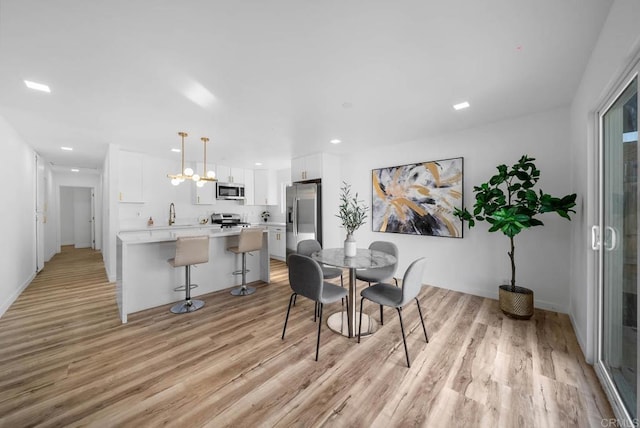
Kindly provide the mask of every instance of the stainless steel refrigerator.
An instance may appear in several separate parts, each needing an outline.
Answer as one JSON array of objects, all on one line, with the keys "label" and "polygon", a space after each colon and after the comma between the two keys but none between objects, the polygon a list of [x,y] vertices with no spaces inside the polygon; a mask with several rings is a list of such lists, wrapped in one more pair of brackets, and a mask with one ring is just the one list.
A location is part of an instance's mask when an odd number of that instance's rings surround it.
[{"label": "stainless steel refrigerator", "polygon": [[287,206],[286,217],[286,256],[296,252],[298,242],[308,239],[317,239],[322,246],[322,224],[321,183],[300,183],[286,187],[286,202]]}]

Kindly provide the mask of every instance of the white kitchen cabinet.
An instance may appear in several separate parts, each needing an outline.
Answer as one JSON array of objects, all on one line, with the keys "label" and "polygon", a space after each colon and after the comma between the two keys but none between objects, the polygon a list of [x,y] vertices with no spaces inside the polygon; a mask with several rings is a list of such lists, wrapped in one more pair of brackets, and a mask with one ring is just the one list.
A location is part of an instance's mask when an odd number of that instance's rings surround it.
[{"label": "white kitchen cabinet", "polygon": [[243,168],[224,166],[226,165],[216,165],[216,171],[217,177],[220,182],[244,184],[245,178],[245,171]]},{"label": "white kitchen cabinet", "polygon": [[275,170],[260,169],[254,171],[255,177],[255,205],[278,205],[277,194],[277,174]]},{"label": "white kitchen cabinet", "polygon": [[123,151],[119,151],[118,197],[119,202],[128,203],[144,203],[144,154]]},{"label": "white kitchen cabinet", "polygon": [[284,226],[273,226],[268,226],[269,232],[269,249],[270,257],[276,259],[280,260],[285,261],[286,245],[286,235]]},{"label": "white kitchen cabinet", "polygon": [[[216,182],[205,182],[204,187],[198,187],[194,182],[193,184],[189,183],[189,184],[193,189],[193,203],[197,205],[210,205],[216,203]],[[200,175],[202,175],[204,171],[203,164],[201,163],[197,163],[195,172]],[[211,166],[208,167],[211,169]]]},{"label": "white kitchen cabinet", "polygon": [[254,171],[247,168],[244,172],[245,199],[245,205],[252,205],[256,204],[255,199],[255,184]]},{"label": "white kitchen cabinet", "polygon": [[320,179],[322,178],[322,153],[315,154],[292,159],[291,166],[291,174],[292,182]]},{"label": "white kitchen cabinet", "polygon": [[216,165],[216,178],[221,182],[226,183],[231,182],[231,168],[227,166],[221,165]]}]

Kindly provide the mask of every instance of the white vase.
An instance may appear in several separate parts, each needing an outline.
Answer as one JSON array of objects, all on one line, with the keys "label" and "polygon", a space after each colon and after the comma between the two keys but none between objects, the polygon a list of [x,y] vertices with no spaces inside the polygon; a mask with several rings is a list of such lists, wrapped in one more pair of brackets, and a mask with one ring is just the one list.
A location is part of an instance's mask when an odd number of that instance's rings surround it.
[{"label": "white vase", "polygon": [[356,241],[352,234],[348,234],[347,237],[344,242],[344,252],[346,257],[355,257],[356,255]]}]

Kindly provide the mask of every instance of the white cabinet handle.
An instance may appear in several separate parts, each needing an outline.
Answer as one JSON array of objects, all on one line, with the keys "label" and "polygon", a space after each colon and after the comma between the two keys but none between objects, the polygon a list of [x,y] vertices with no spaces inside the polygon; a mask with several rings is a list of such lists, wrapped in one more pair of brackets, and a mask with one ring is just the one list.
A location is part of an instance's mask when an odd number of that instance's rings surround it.
[{"label": "white cabinet handle", "polygon": [[600,229],[598,225],[593,225],[591,229],[591,244],[592,250],[597,251],[599,250],[601,246],[600,235]]}]

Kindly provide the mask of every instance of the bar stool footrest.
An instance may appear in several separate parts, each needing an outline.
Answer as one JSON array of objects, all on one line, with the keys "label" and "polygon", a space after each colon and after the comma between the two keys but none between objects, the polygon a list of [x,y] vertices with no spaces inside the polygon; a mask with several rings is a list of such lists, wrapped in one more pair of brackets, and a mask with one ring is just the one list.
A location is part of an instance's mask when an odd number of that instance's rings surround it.
[{"label": "bar stool footrest", "polygon": [[[241,270],[237,270],[232,272],[233,275],[241,275],[243,274],[243,271]],[[247,268],[244,272],[245,273],[246,273],[250,272],[249,268],[248,270]]]},{"label": "bar stool footrest", "polygon": [[[186,285],[182,285],[175,288],[174,287],[174,291],[185,291],[186,289]],[[196,284],[191,284],[189,289],[193,289],[198,287],[198,285]]]}]

